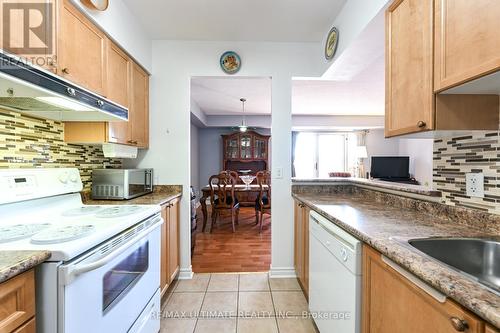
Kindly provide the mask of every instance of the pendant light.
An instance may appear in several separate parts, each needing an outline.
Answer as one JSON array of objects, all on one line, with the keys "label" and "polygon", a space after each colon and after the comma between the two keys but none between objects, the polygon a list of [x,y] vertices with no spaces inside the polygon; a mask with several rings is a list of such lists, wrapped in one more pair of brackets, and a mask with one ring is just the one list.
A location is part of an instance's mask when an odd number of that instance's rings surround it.
[{"label": "pendant light", "polygon": [[240,100],[242,103],[242,111],[243,115],[242,116],[242,120],[241,125],[238,126],[240,132],[244,133],[245,132],[248,130],[248,126],[246,125],[245,110],[245,105],[246,99],[244,98],[240,98]]}]

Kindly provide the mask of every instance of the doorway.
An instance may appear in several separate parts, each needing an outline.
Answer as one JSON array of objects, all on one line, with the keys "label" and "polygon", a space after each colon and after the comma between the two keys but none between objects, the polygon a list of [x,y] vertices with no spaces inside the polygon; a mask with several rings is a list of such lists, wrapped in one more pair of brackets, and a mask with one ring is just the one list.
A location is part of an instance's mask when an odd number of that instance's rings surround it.
[{"label": "doorway", "polygon": [[[271,261],[271,221],[270,210],[262,214],[262,223],[257,219],[256,204],[259,200],[260,190],[257,179],[253,179],[247,191],[242,179],[246,176],[253,178],[260,171],[271,171],[271,78],[267,77],[191,77],[191,185],[196,196],[196,233],[193,239],[192,268],[194,273],[245,272],[269,272]],[[219,211],[214,208],[214,201],[218,200],[217,193],[210,190],[209,178],[224,171],[231,172],[234,179],[235,200],[238,204],[238,220],[233,229],[231,215],[221,211],[213,221],[212,214]]]}]

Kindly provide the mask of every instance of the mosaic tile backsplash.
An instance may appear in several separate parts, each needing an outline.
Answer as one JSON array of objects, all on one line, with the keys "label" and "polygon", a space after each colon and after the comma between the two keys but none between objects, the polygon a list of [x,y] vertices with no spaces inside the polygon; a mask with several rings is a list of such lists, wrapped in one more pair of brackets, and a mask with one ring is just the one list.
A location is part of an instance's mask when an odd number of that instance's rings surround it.
[{"label": "mosaic tile backsplash", "polygon": [[[433,154],[433,188],[442,192],[445,203],[452,205],[467,207],[481,210],[496,214],[500,214],[500,139],[498,131],[489,131],[487,132],[474,132],[470,135],[445,139],[438,139],[434,140]],[[465,177],[466,173],[484,173],[484,186],[485,194],[484,198],[475,198],[466,196],[466,186]]]},{"label": "mosaic tile backsplash", "polygon": [[78,167],[86,190],[91,188],[91,169],[107,167],[114,168],[121,168],[122,160],[105,158],[100,145],[85,145],[65,144],[64,139],[64,124],[60,122],[40,119],[16,112],[0,109],[0,168],[71,167]]}]

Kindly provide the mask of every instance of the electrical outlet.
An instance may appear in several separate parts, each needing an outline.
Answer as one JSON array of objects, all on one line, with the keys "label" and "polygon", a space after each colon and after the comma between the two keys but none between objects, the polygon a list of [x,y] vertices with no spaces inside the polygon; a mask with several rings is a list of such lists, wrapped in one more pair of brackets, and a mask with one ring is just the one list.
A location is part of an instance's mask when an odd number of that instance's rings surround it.
[{"label": "electrical outlet", "polygon": [[467,173],[466,176],[466,192],[467,196],[472,197],[476,197],[483,198],[484,196],[484,174],[482,173]]}]

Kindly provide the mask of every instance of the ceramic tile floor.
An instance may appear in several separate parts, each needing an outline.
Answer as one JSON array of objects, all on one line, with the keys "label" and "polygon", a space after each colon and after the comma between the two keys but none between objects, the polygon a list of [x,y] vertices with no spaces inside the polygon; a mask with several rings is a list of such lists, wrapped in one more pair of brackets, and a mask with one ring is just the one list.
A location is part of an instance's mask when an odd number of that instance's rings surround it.
[{"label": "ceramic tile floor", "polygon": [[303,317],[308,308],[306,300],[296,279],[283,278],[279,279],[269,279],[267,273],[262,273],[214,274],[195,274],[192,280],[185,280],[177,281],[168,295],[164,306],[162,310],[161,333],[280,333],[317,333],[311,319]]}]

